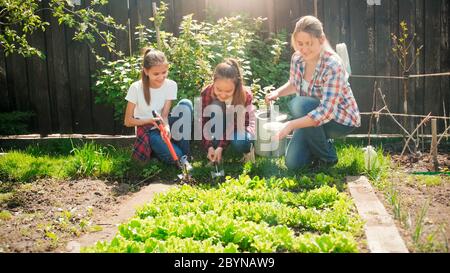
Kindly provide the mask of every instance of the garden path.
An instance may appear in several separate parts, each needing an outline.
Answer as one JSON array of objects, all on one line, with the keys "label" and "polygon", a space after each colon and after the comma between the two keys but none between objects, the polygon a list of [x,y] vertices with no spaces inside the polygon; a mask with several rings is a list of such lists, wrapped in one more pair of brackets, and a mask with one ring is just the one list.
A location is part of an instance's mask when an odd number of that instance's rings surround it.
[{"label": "garden path", "polygon": [[141,206],[151,201],[156,194],[165,192],[174,186],[174,185],[159,183],[152,183],[142,188],[139,192],[135,193],[122,203],[119,208],[114,211],[108,213],[104,218],[101,224],[104,227],[102,231],[86,234],[75,241],[71,241],[68,243],[66,248],[67,252],[79,253],[81,247],[92,246],[98,241],[111,241],[116,234],[118,225],[128,220],[134,216],[137,207]]}]

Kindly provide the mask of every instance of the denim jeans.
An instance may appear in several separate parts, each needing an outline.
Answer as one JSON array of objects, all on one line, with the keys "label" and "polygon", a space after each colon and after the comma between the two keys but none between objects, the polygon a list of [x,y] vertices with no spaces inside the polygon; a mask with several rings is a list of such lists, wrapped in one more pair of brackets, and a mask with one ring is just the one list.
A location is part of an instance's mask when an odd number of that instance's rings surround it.
[{"label": "denim jeans", "polygon": [[[303,128],[295,130],[292,138],[288,145],[285,158],[288,169],[298,169],[310,165],[313,160],[319,160],[328,163],[336,163],[338,160],[335,148],[332,143],[331,139],[343,137],[347,135],[355,129],[353,127],[342,125],[332,120],[332,121],[317,127],[313,127]],[[289,107],[294,119],[297,119],[305,116],[317,107],[321,102],[317,99],[312,97],[296,96],[289,102]]]},{"label": "denim jeans", "polygon": [[[231,148],[234,150],[238,153],[246,153],[250,152],[251,146],[251,145],[254,141],[254,136],[248,132],[247,131],[243,132],[240,132],[234,131],[231,139],[227,139],[230,140]],[[222,133],[227,131],[226,130],[227,124],[226,116],[222,114],[224,113],[219,113],[218,119],[222,118],[223,122],[222,125],[223,123]],[[215,125],[214,124],[211,130],[216,139],[223,136],[216,133],[216,130]],[[211,114],[211,118],[212,120],[216,116],[216,112],[212,112]],[[216,101],[212,103],[221,106],[220,102]],[[217,145],[218,141],[218,139],[217,141],[213,141],[213,145]]]},{"label": "denim jeans", "polygon": [[[161,160],[166,163],[173,163],[173,160],[168,148],[161,136],[159,130],[150,130],[150,145],[153,153]],[[189,121],[193,121],[192,120],[193,106],[191,101],[187,99],[182,99],[173,109],[168,119],[170,128],[178,119],[183,118],[182,114],[178,117],[171,116],[177,107],[187,107],[187,111],[180,113],[184,113],[188,112],[190,116]],[[190,146],[189,139],[181,139],[178,141],[171,139],[172,144],[175,151],[179,158],[184,155],[190,155]],[[185,123],[180,129],[180,131],[188,129],[184,127]],[[192,122],[189,122],[188,126],[192,126]]]}]

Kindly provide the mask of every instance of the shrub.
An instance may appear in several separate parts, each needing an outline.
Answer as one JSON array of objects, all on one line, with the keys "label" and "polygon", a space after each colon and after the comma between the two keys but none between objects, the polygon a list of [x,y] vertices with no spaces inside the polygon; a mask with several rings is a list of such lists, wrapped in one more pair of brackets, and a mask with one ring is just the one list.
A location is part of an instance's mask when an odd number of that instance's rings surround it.
[{"label": "shrub", "polygon": [[[192,100],[199,95],[203,87],[210,82],[214,67],[225,58],[230,57],[237,59],[240,63],[244,71],[244,77],[247,84],[259,83],[259,87],[256,85],[252,85],[253,94],[265,92],[264,87],[271,85],[280,86],[287,81],[289,72],[289,63],[285,57],[288,53],[285,40],[287,36],[285,32],[270,37],[266,40],[261,30],[263,19],[259,18],[250,19],[242,16],[237,16],[219,19],[216,23],[198,22],[192,19],[192,15],[186,15],[180,25],[180,34],[176,38],[172,33],[161,31],[159,44],[156,40],[155,31],[141,25],[136,28],[137,39],[141,47],[148,45],[159,49],[165,53],[170,63],[169,78],[177,82],[178,86],[178,99],[188,98]],[[131,83],[139,79],[140,65],[141,61],[138,52],[134,55],[114,62],[109,62],[106,68],[97,72],[95,88],[97,92],[96,102],[113,105],[115,109],[115,119],[122,119],[126,102],[124,98]],[[153,21],[161,27],[167,7],[163,3]]]}]

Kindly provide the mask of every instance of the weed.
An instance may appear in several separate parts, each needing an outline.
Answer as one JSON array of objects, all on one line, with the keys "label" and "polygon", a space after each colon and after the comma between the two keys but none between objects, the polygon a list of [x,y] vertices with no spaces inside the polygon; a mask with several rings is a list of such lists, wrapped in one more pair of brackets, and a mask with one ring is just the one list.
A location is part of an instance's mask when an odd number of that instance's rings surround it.
[{"label": "weed", "polygon": [[5,221],[11,220],[12,219],[12,215],[9,211],[3,210],[0,213],[0,220]]}]

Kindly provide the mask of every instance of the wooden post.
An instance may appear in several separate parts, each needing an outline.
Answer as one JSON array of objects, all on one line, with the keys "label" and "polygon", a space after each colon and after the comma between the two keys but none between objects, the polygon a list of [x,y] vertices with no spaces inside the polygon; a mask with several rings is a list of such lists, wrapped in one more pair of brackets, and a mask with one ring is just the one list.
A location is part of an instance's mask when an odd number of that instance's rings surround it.
[{"label": "wooden post", "polygon": [[275,31],[275,18],[274,1],[272,0],[267,0],[266,3],[266,4],[268,15],[269,33],[274,33]]},{"label": "wooden post", "polygon": [[318,17],[318,5],[317,0],[314,0],[314,16],[317,17]]},{"label": "wooden post", "polygon": [[[158,49],[161,50],[161,46],[160,33],[159,25],[155,24],[155,28],[157,41]],[[155,2],[152,3],[153,16],[155,19],[156,22],[157,7]]]},{"label": "wooden post", "polygon": [[408,123],[407,121],[408,107],[408,97],[409,81],[408,79],[404,79],[403,82],[403,95],[404,99],[403,104],[403,108],[405,116],[404,115],[403,124],[404,128],[410,129],[410,130],[412,129],[410,125],[408,128],[407,123]]},{"label": "wooden post", "polygon": [[431,152],[434,168],[436,172],[439,171],[438,168],[439,166],[437,158],[437,154],[438,150],[437,145],[437,119],[432,119],[431,125],[432,135],[432,140],[430,154]]}]

